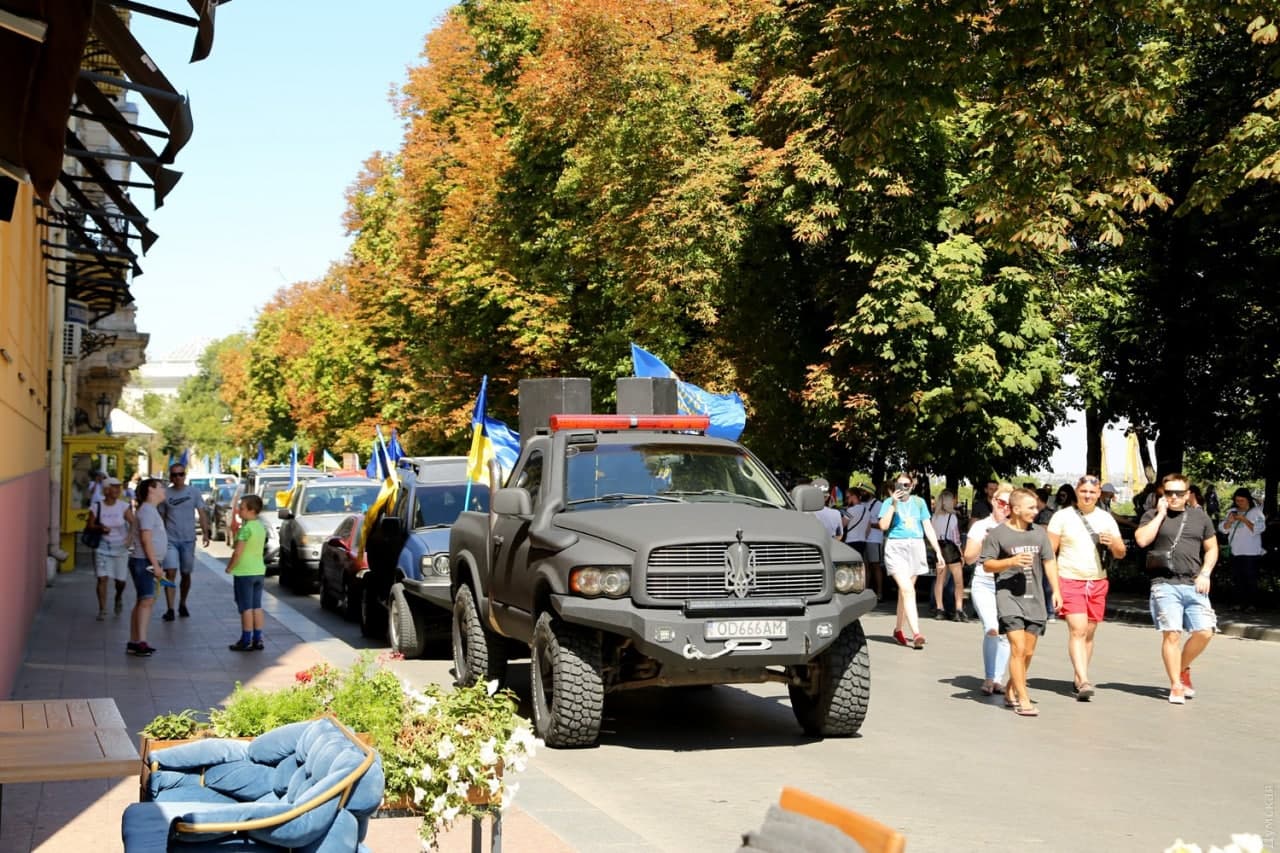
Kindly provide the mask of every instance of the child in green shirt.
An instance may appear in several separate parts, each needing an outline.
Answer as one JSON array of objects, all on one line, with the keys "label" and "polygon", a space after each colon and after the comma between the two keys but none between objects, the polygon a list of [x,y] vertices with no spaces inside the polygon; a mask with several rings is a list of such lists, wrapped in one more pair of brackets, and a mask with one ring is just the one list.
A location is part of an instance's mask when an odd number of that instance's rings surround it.
[{"label": "child in green shirt", "polygon": [[267,528],[258,518],[263,506],[262,498],[256,495],[246,495],[240,501],[238,511],[243,523],[237,535],[234,551],[226,570],[233,578],[235,601],[241,617],[242,632],[239,640],[228,647],[233,651],[264,650],[262,630],[264,622],[262,599],[266,570],[264,556]]}]

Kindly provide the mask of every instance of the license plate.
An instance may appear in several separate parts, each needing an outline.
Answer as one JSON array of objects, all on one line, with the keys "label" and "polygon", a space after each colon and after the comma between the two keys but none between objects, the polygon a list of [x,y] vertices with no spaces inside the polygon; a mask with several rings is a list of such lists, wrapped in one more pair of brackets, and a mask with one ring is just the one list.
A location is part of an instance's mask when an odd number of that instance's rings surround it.
[{"label": "license plate", "polygon": [[705,622],[704,639],[712,641],[725,641],[733,639],[787,639],[787,623],[785,619],[742,619],[738,620],[717,620]]}]

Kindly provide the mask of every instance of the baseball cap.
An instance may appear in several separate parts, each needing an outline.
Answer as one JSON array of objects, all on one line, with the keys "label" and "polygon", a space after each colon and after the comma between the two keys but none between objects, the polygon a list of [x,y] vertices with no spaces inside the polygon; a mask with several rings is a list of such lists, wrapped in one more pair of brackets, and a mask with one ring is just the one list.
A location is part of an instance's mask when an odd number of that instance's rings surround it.
[{"label": "baseball cap", "polygon": [[1101,487],[1100,491],[1103,493],[1107,493],[1116,494],[1117,490],[1115,486],[1110,483],[1104,483]]},{"label": "baseball cap", "polygon": [[116,477],[108,476],[103,485],[110,486],[117,485],[122,485],[122,481]]}]

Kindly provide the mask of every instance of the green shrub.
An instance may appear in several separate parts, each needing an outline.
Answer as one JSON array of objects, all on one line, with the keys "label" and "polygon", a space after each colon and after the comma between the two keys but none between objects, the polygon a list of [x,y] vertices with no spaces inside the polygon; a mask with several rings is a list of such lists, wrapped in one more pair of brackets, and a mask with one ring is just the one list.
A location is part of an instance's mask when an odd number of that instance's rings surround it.
[{"label": "green shrub", "polygon": [[280,726],[314,718],[323,711],[323,704],[314,690],[296,685],[282,690],[268,691],[255,688],[246,688],[237,681],[234,692],[223,708],[210,710],[210,721],[214,735],[221,737],[255,737]]}]

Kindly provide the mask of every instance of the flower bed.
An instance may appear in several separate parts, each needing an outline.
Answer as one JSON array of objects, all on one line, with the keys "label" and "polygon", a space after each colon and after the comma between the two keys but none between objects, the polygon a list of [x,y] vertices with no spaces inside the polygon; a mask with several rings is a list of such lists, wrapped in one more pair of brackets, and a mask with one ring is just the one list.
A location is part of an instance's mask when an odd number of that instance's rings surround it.
[{"label": "flower bed", "polygon": [[270,691],[238,685],[223,707],[209,710],[207,723],[191,711],[157,717],[143,731],[143,736],[168,740],[195,736],[254,737],[272,729],[330,712],[351,729],[364,734],[381,755],[386,779],[386,802],[390,808],[422,815],[421,835],[429,845],[459,817],[478,814],[489,808],[506,809],[519,787],[509,777],[524,770],[539,745],[529,721],[517,714],[514,694],[497,690],[497,682],[449,690],[433,684],[418,690],[383,665],[398,655],[364,656],[345,672],[323,664],[298,672],[291,687]]}]

